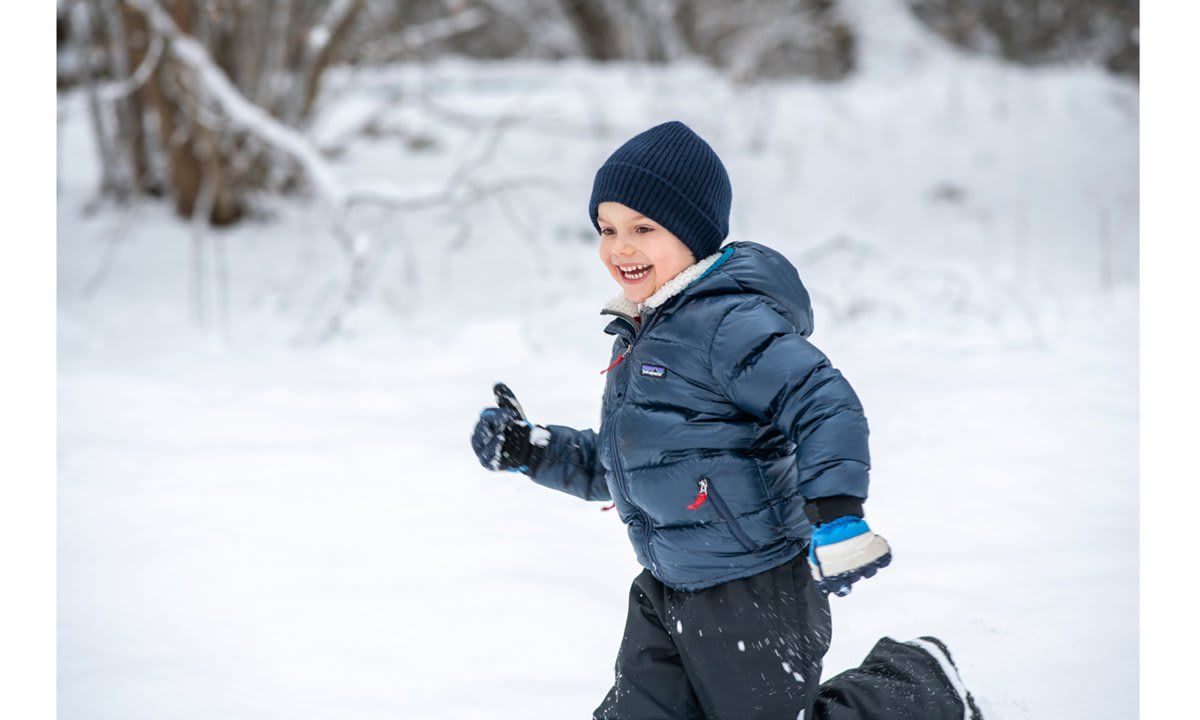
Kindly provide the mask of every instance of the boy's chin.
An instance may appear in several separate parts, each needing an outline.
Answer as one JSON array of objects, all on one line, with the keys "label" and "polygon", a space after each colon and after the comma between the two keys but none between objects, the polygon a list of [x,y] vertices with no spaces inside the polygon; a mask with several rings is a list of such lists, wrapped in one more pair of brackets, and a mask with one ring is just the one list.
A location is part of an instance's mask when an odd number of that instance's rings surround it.
[{"label": "boy's chin", "polygon": [[636,304],[645,301],[652,293],[644,292],[640,290],[636,291],[630,291],[629,289],[625,289],[624,298],[629,301]]},{"label": "boy's chin", "polygon": [[651,296],[658,289],[655,285],[653,277],[648,277],[641,283],[631,285],[619,279],[615,278],[622,291],[624,297],[628,302],[639,303],[643,302]]}]

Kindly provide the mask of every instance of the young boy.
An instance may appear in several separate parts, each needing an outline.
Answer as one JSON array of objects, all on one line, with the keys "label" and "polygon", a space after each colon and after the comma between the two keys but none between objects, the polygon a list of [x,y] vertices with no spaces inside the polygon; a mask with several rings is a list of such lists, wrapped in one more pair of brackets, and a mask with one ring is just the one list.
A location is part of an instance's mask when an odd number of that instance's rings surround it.
[{"label": "young boy", "polygon": [[600,431],[531,423],[505,385],[496,385],[498,406],[482,411],[471,444],[485,468],[523,472],[538,483],[588,500],[610,501],[625,524],[643,572],[632,581],[626,630],[617,658],[614,684],[592,717],[646,720],[653,718],[922,718],[980,718],[942,642],[932,637],[901,643],[883,637],[860,667],[820,684],[822,661],[832,634],[827,592],[842,595],[891,561],[890,547],[866,524],[863,509],[868,487],[868,426],[860,400],[844,377],[808,339],[814,326],[811,304],[795,268],[779,252],[748,240],[721,244],[727,235],[732,193],[726,169],[710,146],[683,123],[672,120],[640,133],[616,150],[596,174],[588,212],[600,238],[599,259],[622,290],[600,312],[614,317],[604,330],[615,338],[602,404]]}]

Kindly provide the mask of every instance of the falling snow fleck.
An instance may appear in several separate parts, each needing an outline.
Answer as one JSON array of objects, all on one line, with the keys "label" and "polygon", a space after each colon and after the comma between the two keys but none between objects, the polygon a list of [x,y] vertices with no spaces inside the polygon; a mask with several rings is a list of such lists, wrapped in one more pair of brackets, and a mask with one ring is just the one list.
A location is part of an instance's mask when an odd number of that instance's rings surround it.
[{"label": "falling snow fleck", "polygon": [[739,640],[737,644],[739,651],[744,652],[745,652],[745,645],[743,641]]},{"label": "falling snow fleck", "polygon": [[785,672],[791,672],[791,668],[788,662],[782,662],[782,667]]},{"label": "falling snow fleck", "polygon": [[677,621],[677,626],[676,624],[677,632],[682,634],[683,630],[682,622],[678,620]]}]

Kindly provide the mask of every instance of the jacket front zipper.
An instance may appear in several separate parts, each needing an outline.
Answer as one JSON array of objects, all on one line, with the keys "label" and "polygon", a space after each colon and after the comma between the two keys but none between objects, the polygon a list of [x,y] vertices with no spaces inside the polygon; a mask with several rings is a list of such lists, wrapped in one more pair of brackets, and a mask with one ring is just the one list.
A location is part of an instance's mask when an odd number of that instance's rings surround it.
[{"label": "jacket front zipper", "polygon": [[749,551],[755,550],[754,543],[741,527],[731,510],[717,491],[715,486],[709,478],[703,478],[700,482],[702,491],[706,491],[708,496],[712,499],[718,511],[722,516],[739,542]]},{"label": "jacket front zipper", "polygon": [[[630,499],[627,485],[620,467],[619,451],[615,432],[610,431],[610,446],[613,456],[613,464],[618,480],[618,486],[625,500],[629,506],[635,509],[637,516],[643,527],[643,550],[646,557],[650,562],[652,567],[657,567],[650,546],[650,535],[651,529],[648,517],[644,511]],[[613,422],[620,408],[616,408],[610,416]]]},{"label": "jacket front zipper", "polygon": [[[622,408],[629,381],[626,379],[626,385],[623,389],[619,400],[606,419],[613,427],[609,432],[614,471],[617,477],[617,485],[626,503],[635,510],[644,530],[642,544],[645,557],[650,561],[652,567],[657,567],[650,545],[650,536],[651,528],[648,516],[642,509],[631,500],[626,482],[620,467],[620,459],[615,424],[619,412]],[[622,313],[611,311],[615,314],[624,319],[630,324],[634,331],[633,339],[627,342],[627,347],[618,361],[628,356],[641,330],[632,318]],[[615,361],[610,369],[616,365]]]}]

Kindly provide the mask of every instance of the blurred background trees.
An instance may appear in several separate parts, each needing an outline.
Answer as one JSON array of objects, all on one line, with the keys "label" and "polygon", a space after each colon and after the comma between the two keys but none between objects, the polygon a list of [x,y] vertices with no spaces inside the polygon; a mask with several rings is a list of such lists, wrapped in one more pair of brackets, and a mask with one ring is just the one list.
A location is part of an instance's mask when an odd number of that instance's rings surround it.
[{"label": "blurred background trees", "polygon": [[1101,64],[1112,71],[1137,77],[1139,69],[1138,35],[1139,0],[910,0],[910,5],[919,18],[944,37],[962,47],[999,56],[1019,63],[1038,64],[1080,62]]},{"label": "blurred background trees", "polygon": [[[102,194],[121,200],[137,194],[169,197],[179,215],[220,225],[238,221],[257,192],[283,193],[295,188],[304,174],[303,163],[271,141],[271,132],[232,122],[201,73],[168,51],[172,40],[148,21],[148,9],[162,9],[182,34],[195,39],[240,95],[283,128],[303,130],[320,95],[322,75],[332,66],[421,61],[448,54],[477,58],[586,59],[662,63],[688,58],[712,64],[740,83],[789,76],[835,83],[855,71],[856,35],[838,0],[369,0],[60,0],[58,7],[58,86],[85,85],[96,144],[103,163]],[[916,16],[930,28],[961,47],[1025,64],[1091,62],[1134,77],[1138,76],[1137,0],[908,0]]]},{"label": "blurred background trees", "polygon": [[[112,0],[90,0],[60,5],[60,87],[75,82],[86,84],[97,146],[102,157],[103,192],[121,197],[136,193],[171,196],[180,215],[206,217],[215,224],[230,224],[242,215],[248,192],[261,189],[284,190],[297,180],[294,167],[272,156],[262,138],[229,125],[212,107],[204,84],[197,81],[196,73],[163,52],[170,39],[148,23],[147,4]],[[289,127],[302,126],[318,94],[322,72],[336,59],[362,5],[359,0],[328,2],[231,2],[173,1],[162,5],[181,33],[195,37],[244,98]],[[64,36],[72,43],[67,62],[61,62]]]}]

